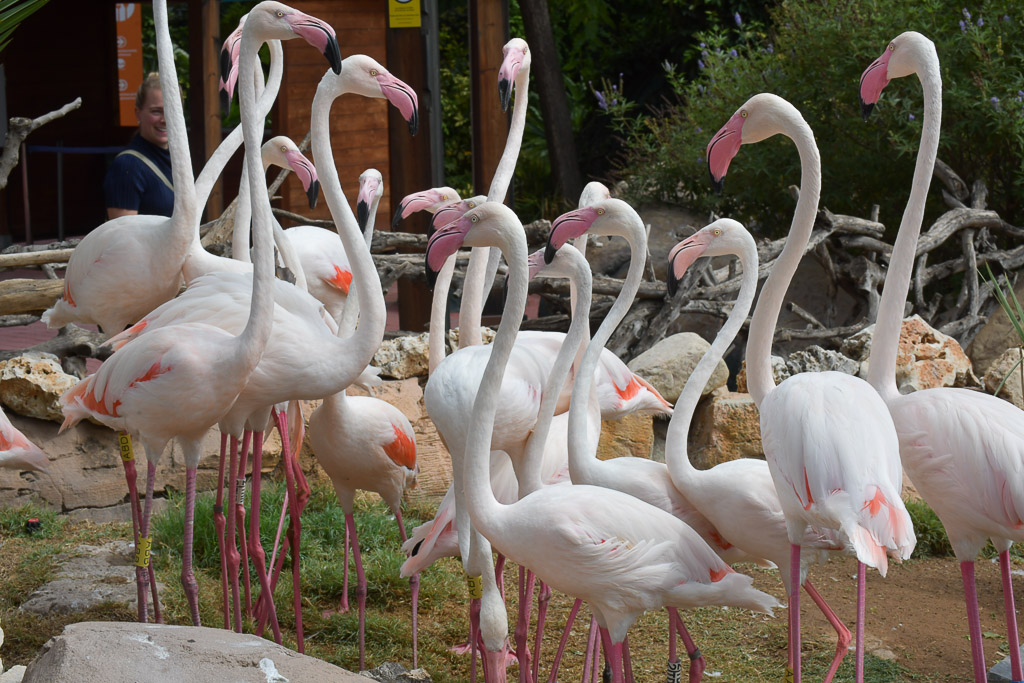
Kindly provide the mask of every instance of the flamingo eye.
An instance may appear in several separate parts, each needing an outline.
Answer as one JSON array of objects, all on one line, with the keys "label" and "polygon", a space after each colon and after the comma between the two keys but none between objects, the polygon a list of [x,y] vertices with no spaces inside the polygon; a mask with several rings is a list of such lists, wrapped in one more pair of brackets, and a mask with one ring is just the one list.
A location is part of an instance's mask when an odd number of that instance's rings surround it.
[{"label": "flamingo eye", "polygon": [[895,45],[894,43],[890,43],[888,47],[889,51],[894,51],[895,47]]},{"label": "flamingo eye", "polygon": [[444,194],[442,195],[441,196],[441,200],[447,200],[448,198],[449,197],[445,194]]},{"label": "flamingo eye", "polygon": [[282,152],[287,152],[288,150],[287,146],[283,146],[282,144],[281,149]]},{"label": "flamingo eye", "polygon": [[741,110],[740,115],[741,113],[741,117],[745,119],[746,118],[748,117],[748,114],[746,110]]},{"label": "flamingo eye", "polygon": [[280,11],[278,11],[277,10],[276,15],[279,18],[283,18],[284,16],[284,12]]},{"label": "flamingo eye", "polygon": [[722,233],[721,229],[714,229],[713,231],[713,235],[716,236],[716,237],[721,235]]},{"label": "flamingo eye", "polygon": [[370,75],[374,77],[375,77],[378,75],[378,71],[375,69],[371,69],[370,71]]},{"label": "flamingo eye", "polygon": [[598,208],[596,212],[598,215],[602,215],[605,213],[605,209],[601,208]]},{"label": "flamingo eye", "polygon": [[469,216],[472,223],[474,223],[474,224],[478,222],[479,218],[477,215],[474,214]]}]

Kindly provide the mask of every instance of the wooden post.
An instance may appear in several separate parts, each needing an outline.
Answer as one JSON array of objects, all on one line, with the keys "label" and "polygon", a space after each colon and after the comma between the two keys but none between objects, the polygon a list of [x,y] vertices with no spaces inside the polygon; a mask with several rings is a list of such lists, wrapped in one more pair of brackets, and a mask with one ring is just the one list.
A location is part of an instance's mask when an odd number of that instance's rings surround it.
[{"label": "wooden post", "polygon": [[[388,127],[391,207],[386,215],[392,216],[400,200],[408,194],[433,187],[430,158],[430,131],[429,110],[424,95],[427,91],[427,81],[424,36],[419,28],[389,28],[387,30],[387,69],[416,90],[420,99],[418,134],[411,137],[407,124],[394,107],[388,107]],[[429,322],[431,294],[423,285],[404,278],[398,281],[399,303],[399,325],[402,330],[417,331],[425,330]],[[425,234],[430,215],[420,211],[402,222],[402,231]]]},{"label": "wooden post", "polygon": [[[220,46],[219,33],[219,0],[188,0],[189,48],[190,55],[189,76],[191,83],[189,91],[189,115],[191,122],[190,140],[192,155],[193,173],[198,174],[221,140],[221,117],[218,92],[219,66],[217,57]],[[223,208],[222,184],[218,180],[207,203],[209,217],[219,216]]]},{"label": "wooden post", "polygon": [[505,146],[509,125],[508,115],[502,112],[497,90],[498,74],[503,58],[502,47],[508,40],[508,0],[469,0],[472,147],[474,193],[486,195]]}]

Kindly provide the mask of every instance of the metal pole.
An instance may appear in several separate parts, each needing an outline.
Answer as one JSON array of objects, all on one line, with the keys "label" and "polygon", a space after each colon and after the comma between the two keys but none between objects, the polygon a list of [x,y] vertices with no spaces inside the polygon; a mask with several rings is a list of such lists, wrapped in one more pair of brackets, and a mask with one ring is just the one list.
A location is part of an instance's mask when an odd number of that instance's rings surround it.
[{"label": "metal pole", "polygon": [[429,110],[428,118],[430,129],[430,147],[432,183],[434,187],[445,185],[444,160],[444,143],[442,127],[439,38],[439,12],[437,0],[424,0],[422,14],[424,21],[422,31],[425,41],[425,47],[427,82],[427,99]]}]

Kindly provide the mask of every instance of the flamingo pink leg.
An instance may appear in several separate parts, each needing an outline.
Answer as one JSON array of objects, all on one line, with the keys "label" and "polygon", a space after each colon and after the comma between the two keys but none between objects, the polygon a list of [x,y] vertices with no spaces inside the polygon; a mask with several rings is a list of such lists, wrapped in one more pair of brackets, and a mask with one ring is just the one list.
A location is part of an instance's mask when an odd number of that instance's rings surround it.
[{"label": "flamingo pink leg", "polygon": [[479,634],[479,622],[481,606],[481,599],[477,598],[471,598],[469,615],[470,621],[469,649],[470,657],[470,679],[471,683],[475,683],[476,679],[476,664]]},{"label": "flamingo pink leg", "polygon": [[496,582],[499,588],[502,600],[503,602],[505,599],[504,573],[504,568],[506,560],[505,556],[498,552],[494,570]]},{"label": "flamingo pink leg", "polygon": [[1011,680],[1016,681],[1024,680],[1019,649],[1019,640],[1011,575],[1011,569],[1008,549],[1000,552],[999,556],[1003,588],[1005,613],[1006,617],[1011,664]]},{"label": "flamingo pink leg", "polygon": [[[157,468],[155,462],[147,462],[147,508],[144,520],[144,526],[142,530],[143,535],[149,537],[149,521],[152,510],[153,493],[155,486],[156,472]],[[154,614],[154,619],[155,623],[163,623],[159,599],[154,567],[151,560],[147,569],[149,582],[152,593]]]},{"label": "flamingo pink leg", "polygon": [[216,492],[216,498],[213,510],[213,518],[217,536],[218,548],[221,561],[221,578],[223,601],[224,623],[223,629],[231,629],[231,613],[228,576],[226,540],[226,519],[224,513],[224,491],[225,467],[228,445],[228,436],[225,432],[221,436],[218,466],[218,482]]},{"label": "flamingo pink leg", "polygon": [[552,592],[549,586],[540,580],[539,585],[537,603],[538,601],[538,610],[533,657],[533,681],[539,681],[539,671],[541,655],[542,640],[547,613]]},{"label": "flamingo pink leg", "polygon": [[634,683],[632,671],[628,640],[628,636],[623,639],[622,647],[623,661],[626,683]]},{"label": "flamingo pink leg", "polygon": [[613,644],[609,633],[606,628],[600,626],[599,630],[602,643],[604,647],[605,654],[612,671],[612,683],[625,683],[625,679],[623,665],[623,643]]},{"label": "flamingo pink leg", "polygon": [[[239,542],[241,559],[240,564],[244,589],[246,614],[252,614],[251,584],[248,546],[249,546],[248,534],[246,530],[245,503],[244,495],[237,498],[235,512],[237,519],[237,526],[240,537]],[[240,493],[244,494],[245,488],[245,472],[253,436],[252,431],[244,431],[235,483]],[[241,478],[241,484],[237,480]]]},{"label": "flamingo pink leg", "polygon": [[[274,414],[281,437],[283,465],[286,481],[286,489],[289,500],[290,525],[288,533],[291,547],[293,584],[293,604],[297,645],[298,652],[304,653],[304,637],[302,624],[301,601],[300,551],[301,521],[295,472],[285,415],[275,410]],[[357,567],[360,567],[357,541],[354,535],[354,522],[353,524],[353,538],[356,549]],[[363,578],[362,598],[365,607],[365,578]],[[360,665],[362,669],[363,659],[361,655]]]},{"label": "flamingo pink leg", "polygon": [[[569,638],[574,621],[582,604],[582,600],[576,598],[568,616],[566,625],[559,643],[548,680],[548,683],[557,683],[557,672]],[[535,661],[539,661],[539,648],[537,652],[538,655]]]},{"label": "flamingo pink leg", "polygon": [[517,657],[519,664],[519,677],[520,683],[528,683],[532,682],[529,643],[529,625],[535,579],[535,575],[524,567],[519,566],[519,603],[518,618],[514,633]]},{"label": "flamingo pink leg", "polygon": [[[287,512],[288,508],[288,496],[286,491],[283,501],[277,529],[275,537],[274,547],[271,556],[270,564],[274,569],[271,579],[271,588],[276,591],[276,586],[283,563],[283,558],[287,550],[287,538],[283,547],[280,544]],[[281,554],[278,555],[279,549]]]},{"label": "flamingo pink leg", "polygon": [[[420,583],[420,577],[418,572],[410,578],[410,587],[412,607],[412,625],[413,665],[414,669],[418,668],[418,598]],[[399,528],[401,539],[404,545],[407,538],[401,511],[400,509],[396,509],[395,513]]]},{"label": "flamingo pink leg", "polygon": [[598,639],[597,625],[596,618],[592,616],[588,633],[588,644],[585,657],[583,683],[585,683],[593,678],[596,679],[596,674],[599,668]]},{"label": "flamingo pink leg", "polygon": [[799,593],[801,568],[800,561],[801,547],[796,544],[791,544],[791,570],[789,600],[790,645],[790,664],[793,674],[793,683],[801,683],[801,647]]},{"label": "flamingo pink leg", "polygon": [[965,561],[960,564],[966,602],[971,646],[974,676],[975,683],[983,683],[987,680],[978,606],[975,579],[974,561]]},{"label": "flamingo pink leg", "polygon": [[[134,546],[138,548],[140,535],[141,514],[137,486],[137,469],[134,458],[126,460],[122,459],[123,467],[129,491],[130,510],[132,515]],[[148,617],[146,585],[141,568],[136,568],[137,594],[137,617],[139,622],[146,623]]]},{"label": "flamingo pink leg", "polygon": [[228,514],[226,524],[226,539],[228,544],[224,552],[226,569],[225,577],[229,579],[230,590],[232,598],[234,631],[241,633],[241,602],[239,580],[238,576],[241,557],[237,546],[236,527],[239,522],[236,510],[238,506],[236,499],[237,486],[235,485],[238,469],[238,441],[237,437],[231,437],[229,456],[228,477]]},{"label": "flamingo pink leg", "polygon": [[262,442],[262,434],[256,433],[253,440],[253,472],[251,512],[249,522],[249,553],[255,566],[260,583],[261,591],[267,594],[270,624],[274,635],[275,642],[281,644],[281,634],[271,593],[265,563],[265,553],[262,547],[259,530],[260,496],[261,488]]},{"label": "flamingo pink leg", "polygon": [[822,683],[830,683],[847,652],[851,639],[851,633],[808,579],[804,584],[804,588],[836,631],[838,638],[836,651],[831,665]]},{"label": "flamingo pink leg", "polygon": [[866,567],[864,563],[858,562],[857,589],[857,612],[856,635],[856,654],[855,677],[856,683],[863,683],[864,665],[864,643],[866,604]]},{"label": "flamingo pink leg", "polygon": [[359,667],[362,671],[365,667],[365,611],[367,591],[367,584],[361,558],[357,533],[353,515],[345,514],[346,527],[350,529],[353,557],[355,565],[357,580],[356,594],[358,611]]},{"label": "flamingo pink leg", "polygon": [[687,652],[690,663],[688,679],[691,683],[695,683],[701,680],[704,671],[706,667],[706,662],[700,650],[686,628],[682,619],[677,610],[671,609],[671,620],[683,642]]},{"label": "flamingo pink leg", "polygon": [[[194,516],[197,468],[186,468],[186,477],[184,535],[181,581],[190,609],[193,625],[201,626],[198,603],[198,586],[192,569],[193,551]],[[143,521],[143,533],[148,525],[148,513]],[[147,500],[147,509],[152,503]]]}]

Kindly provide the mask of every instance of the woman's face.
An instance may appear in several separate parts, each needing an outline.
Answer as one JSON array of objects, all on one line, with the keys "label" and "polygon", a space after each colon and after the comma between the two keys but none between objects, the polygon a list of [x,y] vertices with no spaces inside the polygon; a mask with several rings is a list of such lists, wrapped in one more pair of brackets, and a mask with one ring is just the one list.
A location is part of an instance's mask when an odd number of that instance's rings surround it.
[{"label": "woman's face", "polygon": [[168,145],[168,139],[164,114],[162,90],[158,89],[152,89],[147,92],[143,106],[135,110],[139,123],[140,134],[142,138],[161,148],[167,149]]}]

